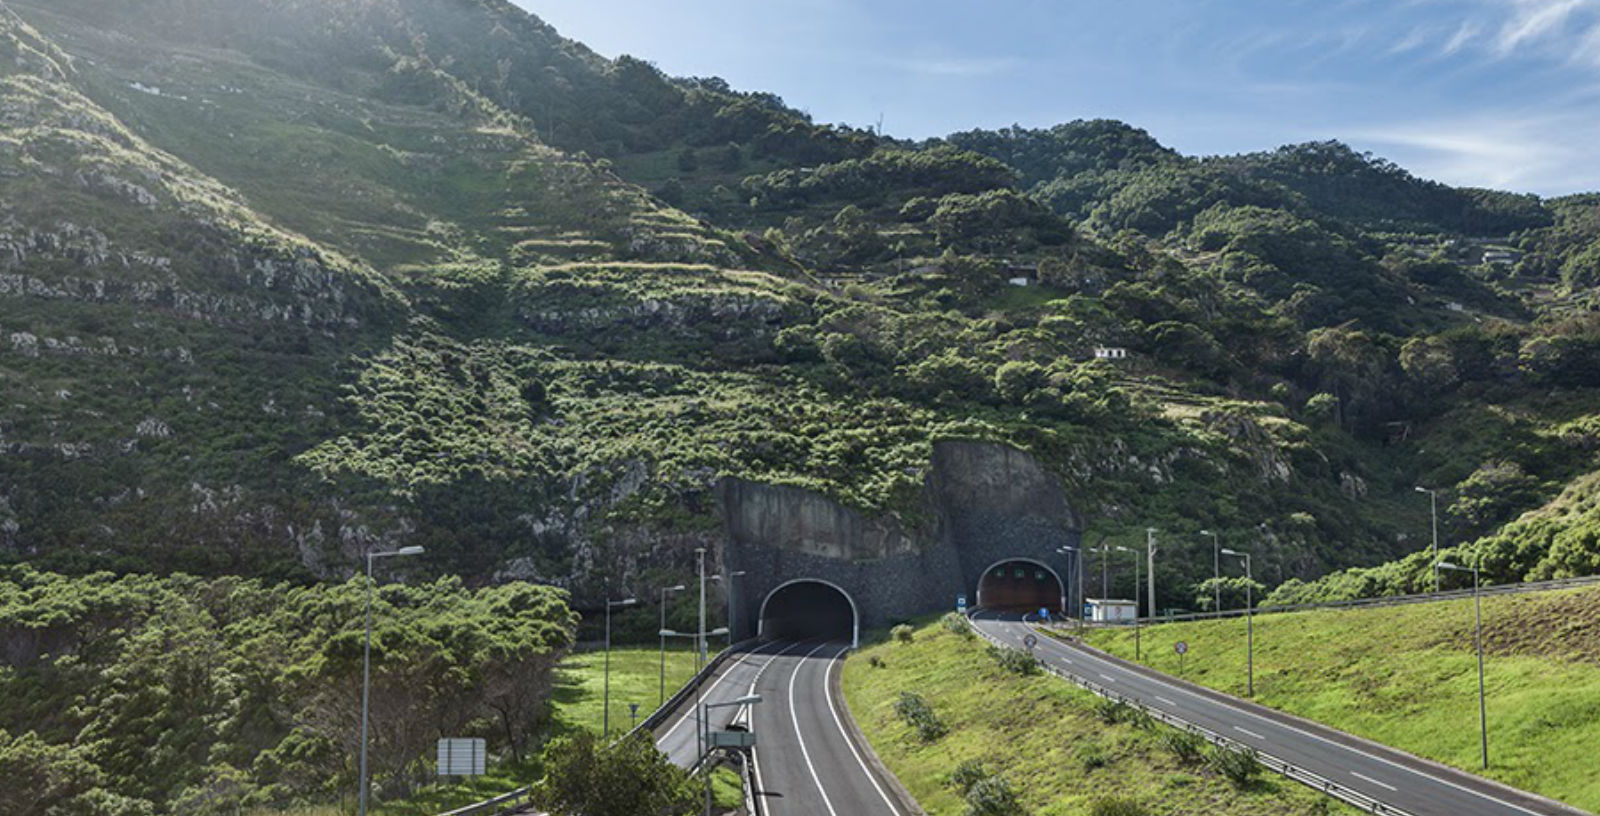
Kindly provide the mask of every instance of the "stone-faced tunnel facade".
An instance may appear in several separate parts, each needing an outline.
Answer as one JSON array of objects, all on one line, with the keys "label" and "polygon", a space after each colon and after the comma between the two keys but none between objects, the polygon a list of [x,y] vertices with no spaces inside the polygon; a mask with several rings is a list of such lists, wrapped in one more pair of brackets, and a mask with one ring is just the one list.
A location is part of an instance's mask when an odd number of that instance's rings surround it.
[{"label": "stone-faced tunnel facade", "polygon": [[1021,450],[996,443],[949,441],[936,443],[921,498],[923,523],[913,530],[893,517],[864,514],[809,490],[726,479],[718,487],[727,538],[722,556],[725,569],[746,573],[733,581],[730,624],[737,639],[757,635],[763,601],[779,587],[796,580],[811,579],[832,584],[847,594],[858,612],[860,629],[881,627],[918,615],[954,608],[958,594],[976,606],[976,591],[986,569],[1018,558],[1048,566],[1067,587],[1073,586],[1072,559],[1057,549],[1081,542],[1081,526],[1058,479]]}]

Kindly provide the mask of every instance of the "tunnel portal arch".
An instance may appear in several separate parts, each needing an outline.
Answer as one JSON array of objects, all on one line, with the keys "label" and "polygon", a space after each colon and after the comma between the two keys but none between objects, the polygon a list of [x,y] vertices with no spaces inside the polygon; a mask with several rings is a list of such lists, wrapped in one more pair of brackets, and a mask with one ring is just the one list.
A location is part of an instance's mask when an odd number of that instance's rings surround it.
[{"label": "tunnel portal arch", "polygon": [[[986,568],[980,576],[974,595],[977,607],[1036,610],[1042,607],[1055,609],[1063,613],[1067,612],[1067,598],[1066,583],[1055,569],[1042,561],[1027,557],[1013,557],[997,561]],[[1053,579],[1053,587],[1045,575]]]},{"label": "tunnel portal arch", "polygon": [[852,648],[859,647],[860,612],[854,598],[838,584],[820,578],[798,578],[786,581],[769,592],[763,600],[759,610],[757,636],[768,639],[848,638]]}]

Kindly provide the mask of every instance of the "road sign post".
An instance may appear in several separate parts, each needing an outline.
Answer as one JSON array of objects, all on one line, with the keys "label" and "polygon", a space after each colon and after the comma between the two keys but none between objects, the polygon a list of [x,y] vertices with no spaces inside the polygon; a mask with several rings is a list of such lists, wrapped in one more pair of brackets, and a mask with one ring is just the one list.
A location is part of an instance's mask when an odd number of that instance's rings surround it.
[{"label": "road sign post", "polygon": [[485,740],[481,738],[442,738],[437,742],[437,774],[441,776],[481,776],[485,774],[486,755]]},{"label": "road sign post", "polygon": [[1174,644],[1174,650],[1179,657],[1180,664],[1179,671],[1179,675],[1183,677],[1184,671],[1185,657],[1188,650],[1188,644],[1184,641],[1179,641]]},{"label": "road sign post", "polygon": [[968,607],[967,602],[967,596],[964,594],[958,594],[956,604],[956,609],[959,614],[965,615]]}]

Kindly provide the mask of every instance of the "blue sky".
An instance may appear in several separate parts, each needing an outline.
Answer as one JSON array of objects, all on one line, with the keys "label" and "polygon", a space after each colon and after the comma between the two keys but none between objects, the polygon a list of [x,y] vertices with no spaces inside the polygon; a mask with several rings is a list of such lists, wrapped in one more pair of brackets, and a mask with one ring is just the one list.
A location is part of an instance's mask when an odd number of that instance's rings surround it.
[{"label": "blue sky", "polygon": [[1128,121],[1187,154],[1233,153],[1333,137],[1399,162],[1420,175],[1458,184],[1560,194],[1600,188],[1600,0],[947,0],[515,0],[562,31],[607,56],[635,54],[676,75],[718,75],[743,89],[772,91],[821,121],[870,126],[880,119],[890,135],[918,138],[978,127],[1043,126],[1078,118],[1110,117]]}]

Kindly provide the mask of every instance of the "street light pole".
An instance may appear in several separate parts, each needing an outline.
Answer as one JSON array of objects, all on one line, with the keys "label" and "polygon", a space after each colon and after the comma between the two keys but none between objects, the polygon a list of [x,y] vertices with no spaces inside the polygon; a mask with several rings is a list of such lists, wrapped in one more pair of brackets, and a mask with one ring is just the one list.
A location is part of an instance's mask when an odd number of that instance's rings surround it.
[{"label": "street light pole", "polygon": [[1217,533],[1207,530],[1201,530],[1201,535],[1209,536],[1213,539],[1214,561],[1214,606],[1212,611],[1219,614],[1221,610],[1220,589],[1220,541]]},{"label": "street light pole", "polygon": [[1135,550],[1128,547],[1116,546],[1117,551],[1127,552],[1134,555],[1133,561],[1135,569],[1133,591],[1134,620],[1136,647],[1136,662],[1142,659],[1139,606],[1138,600],[1140,577],[1139,579],[1140,563],[1139,553]]},{"label": "street light pole", "polygon": [[[1427,493],[1430,497],[1430,502],[1432,525],[1432,542],[1431,546],[1432,560],[1437,561],[1439,556],[1438,547],[1438,529],[1437,494],[1436,490],[1434,490],[1418,486],[1414,489],[1420,493]],[[1438,593],[1440,588],[1439,579],[1439,570],[1435,567],[1434,572],[1435,582],[1434,593]]]},{"label": "street light pole", "polygon": [[733,623],[732,618],[734,607],[734,578],[746,576],[747,572],[743,570],[722,573],[712,578],[724,584],[726,605],[725,622],[725,627],[728,631],[729,646],[732,646]]},{"label": "street light pole", "polygon": [[[762,696],[755,694],[750,694],[734,700],[720,703],[706,703],[702,705],[704,720],[709,724],[709,710],[713,708],[742,706],[756,704],[762,702]],[[712,816],[712,799],[710,775],[710,770],[708,766],[702,766],[701,771],[704,783],[705,816]],[[708,735],[705,741],[709,742]]]},{"label": "street light pole", "polygon": [[634,598],[613,601],[608,598],[606,602],[605,625],[605,641],[603,693],[603,736],[609,738],[609,655],[611,644],[610,630],[611,612],[613,608],[635,605],[638,601]]},{"label": "street light pole", "polygon": [[[665,652],[666,634],[660,634],[660,699],[657,707],[664,705],[665,699]],[[660,588],[660,632],[666,632],[665,607],[667,593],[686,590],[686,586],[681,584],[676,586]]]},{"label": "street light pole", "polygon": [[1157,617],[1157,606],[1154,567],[1154,557],[1156,550],[1154,535],[1156,531],[1154,528],[1147,528],[1147,553],[1148,567],[1146,574],[1149,585],[1148,597],[1149,611],[1147,616],[1153,620]]},{"label": "street light pole", "polygon": [[1478,670],[1478,684],[1480,708],[1480,731],[1482,764],[1484,771],[1489,768],[1485,694],[1484,661],[1482,642],[1480,578],[1479,567],[1464,567],[1446,562],[1439,562],[1434,565],[1436,580],[1440,569],[1447,569],[1472,573],[1474,582],[1475,624],[1475,648],[1477,652]]},{"label": "street light pole", "polygon": [[703,714],[700,705],[702,701],[702,677],[706,631],[706,603],[705,548],[696,548],[699,583],[699,623],[696,634],[697,670],[695,681],[695,698],[697,717],[697,729],[700,733],[699,740],[700,756],[704,756],[706,751]]},{"label": "street light pole", "polygon": [[1077,589],[1077,602],[1073,609],[1073,615],[1077,624],[1076,629],[1081,638],[1084,626],[1083,567],[1080,547],[1069,545],[1065,545],[1058,549],[1058,553],[1070,553],[1072,560],[1072,569],[1075,574],[1075,581]]},{"label": "street light pole", "polygon": [[1247,696],[1253,697],[1253,577],[1250,554],[1229,549],[1221,549],[1219,553],[1242,558],[1246,572],[1247,614]]},{"label": "street light pole", "polygon": [[370,692],[370,656],[372,636],[372,604],[373,560],[382,557],[422,555],[424,548],[420,546],[407,546],[394,551],[384,552],[368,552],[366,558],[365,637],[363,664],[359,774],[359,815],[367,815],[369,779],[368,772],[368,755]]}]

